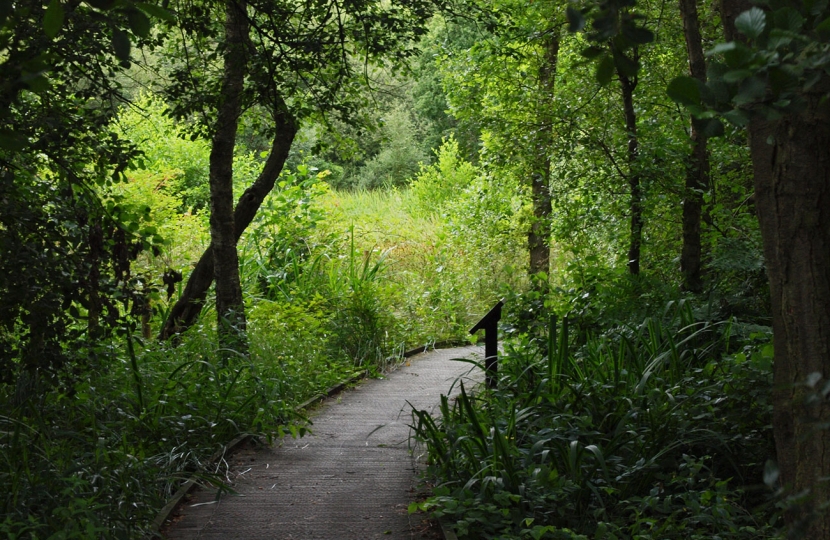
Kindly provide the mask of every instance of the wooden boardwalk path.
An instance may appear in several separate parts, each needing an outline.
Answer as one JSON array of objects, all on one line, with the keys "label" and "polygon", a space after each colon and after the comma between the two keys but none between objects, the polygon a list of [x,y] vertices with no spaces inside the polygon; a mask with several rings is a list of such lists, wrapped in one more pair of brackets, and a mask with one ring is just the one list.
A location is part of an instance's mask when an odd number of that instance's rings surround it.
[{"label": "wooden boardwalk path", "polygon": [[235,495],[224,495],[217,500],[214,492],[200,489],[183,505],[175,522],[163,531],[170,540],[199,539],[294,539],[298,540],[433,539],[440,537],[422,516],[407,514],[407,506],[417,498],[418,449],[410,446],[411,406],[432,411],[438,407],[440,395],[458,391],[457,378],[463,378],[466,387],[483,379],[481,371],[468,363],[452,361],[455,357],[482,360],[483,350],[479,346],[430,351],[413,357],[406,364],[382,379],[369,380],[326,401],[312,416],[312,434],[299,439],[283,438],[273,447],[246,447],[234,453],[231,459]]}]

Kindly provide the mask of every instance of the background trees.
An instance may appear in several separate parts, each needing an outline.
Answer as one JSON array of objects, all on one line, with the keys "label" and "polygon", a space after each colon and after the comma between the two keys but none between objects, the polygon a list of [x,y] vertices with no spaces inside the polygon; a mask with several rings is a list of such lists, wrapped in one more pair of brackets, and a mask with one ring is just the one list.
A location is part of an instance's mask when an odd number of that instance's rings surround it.
[{"label": "background trees", "polygon": [[[447,40],[439,62],[450,107],[456,117],[481,127],[485,149],[493,165],[504,166],[503,173],[515,177],[529,190],[531,210],[526,231],[529,255],[529,272],[541,290],[546,290],[550,264],[551,194],[551,162],[554,127],[553,109],[559,54],[560,36],[564,22],[564,10],[554,4],[533,6],[529,9],[519,9],[511,3],[481,2],[479,7],[486,15],[487,29],[482,29],[457,21],[449,23],[450,27],[460,26],[479,38],[469,43],[464,39]],[[453,30],[445,30],[445,37],[451,38]]]},{"label": "background trees", "polygon": [[[699,122],[693,117],[691,122],[690,135],[692,147],[687,168],[686,187],[683,203],[683,247],[681,255],[681,270],[684,275],[684,287],[693,292],[700,292],[702,287],[702,261],[703,255],[701,236],[701,220],[703,209],[704,194],[710,189],[710,167],[706,136]],[[684,34],[689,61],[689,71],[691,76],[702,83],[706,83],[706,64],[696,1],[680,1],[680,11],[683,22]]]}]

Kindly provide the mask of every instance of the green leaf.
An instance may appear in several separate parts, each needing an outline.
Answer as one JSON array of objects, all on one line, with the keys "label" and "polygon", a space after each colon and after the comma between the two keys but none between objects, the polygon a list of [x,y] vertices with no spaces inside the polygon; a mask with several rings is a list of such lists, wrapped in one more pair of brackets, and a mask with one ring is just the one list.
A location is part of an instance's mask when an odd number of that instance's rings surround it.
[{"label": "green leaf", "polygon": [[635,77],[639,70],[639,63],[631,59],[621,52],[614,54],[614,64],[618,71],[622,74],[629,77]]},{"label": "green leaf", "polygon": [[775,11],[772,17],[772,23],[775,28],[793,32],[800,32],[805,21],[804,17],[795,9],[791,7],[785,7]]},{"label": "green leaf", "polygon": [[722,136],[724,133],[724,128],[723,124],[719,119],[715,118],[710,118],[700,122],[700,130],[706,137],[711,138]]},{"label": "green leaf", "polygon": [[145,39],[149,35],[151,27],[151,23],[148,17],[141,11],[137,9],[132,9],[127,11],[127,14],[130,27],[134,34]]},{"label": "green leaf", "polygon": [[125,61],[129,61],[130,57],[131,47],[129,36],[122,29],[113,28],[112,43],[115,55],[120,60]]},{"label": "green leaf", "polygon": [[742,81],[748,77],[752,76],[753,72],[747,69],[741,69],[737,70],[732,70],[727,72],[723,74],[723,80],[728,83],[734,83]]},{"label": "green leaf", "polygon": [[569,23],[568,31],[573,32],[577,32],[583,29],[585,25],[585,20],[583,14],[578,10],[570,6],[568,6],[566,10],[566,16]]},{"label": "green leaf", "polygon": [[698,80],[696,80],[700,93],[701,103],[709,107],[715,107],[718,103],[718,99],[712,88],[707,84]]},{"label": "green leaf", "polygon": [[822,14],[826,9],[828,5],[828,0],[804,0],[802,5],[804,6],[804,12],[814,16],[818,16]]},{"label": "green leaf", "polygon": [[596,33],[595,36],[596,41],[602,42],[612,37],[617,34],[616,18],[609,15],[596,17],[593,21],[592,26]]},{"label": "green leaf", "polygon": [[739,127],[745,127],[749,122],[749,117],[747,113],[741,110],[735,109],[723,113],[723,117],[727,120],[732,124]]},{"label": "green leaf", "polygon": [[701,101],[701,95],[697,80],[688,76],[680,76],[673,79],[669,84],[666,91],[667,95],[674,101],[679,104],[687,106],[693,106],[700,105]]},{"label": "green leaf", "polygon": [[10,130],[0,130],[0,148],[11,151],[18,151],[22,150],[28,146],[28,140],[21,135]]},{"label": "green leaf", "polygon": [[779,95],[784,92],[794,90],[798,84],[798,77],[791,73],[783,66],[776,66],[769,69],[768,74],[768,78],[771,89],[775,95]]},{"label": "green leaf", "polygon": [[138,2],[134,5],[152,17],[153,17],[170,22],[175,22],[175,15],[171,12],[163,7],[152,4],[142,2]]},{"label": "green leaf", "polygon": [[650,30],[641,27],[637,27],[632,24],[629,24],[622,27],[622,32],[625,37],[635,44],[647,44],[654,41],[654,34]]},{"label": "green leaf", "polygon": [[47,76],[42,72],[31,73],[25,72],[21,76],[21,82],[25,83],[29,90],[36,93],[44,92],[50,89],[51,84]]},{"label": "green leaf", "polygon": [[746,79],[740,85],[737,95],[733,98],[733,102],[737,105],[743,105],[755,102],[763,98],[766,93],[766,83],[757,77],[753,76]]},{"label": "green leaf", "polygon": [[731,96],[729,86],[721,80],[710,80],[707,85],[707,87],[710,91],[715,105],[720,104],[726,104],[731,102]]},{"label": "green leaf", "polygon": [[752,7],[751,9],[740,14],[735,20],[735,27],[750,39],[755,39],[763,32],[766,26],[766,15],[764,11],[757,7]]},{"label": "green leaf", "polygon": [[596,79],[601,86],[607,85],[612,79],[614,72],[614,61],[610,55],[607,55],[602,58],[598,64],[596,74]]},{"label": "green leaf", "polygon": [[112,9],[117,0],[87,0],[89,4],[98,9],[103,11],[107,11]]},{"label": "green leaf", "polygon": [[724,64],[714,60],[707,62],[707,79],[711,80],[714,79],[721,79],[725,72],[729,71],[729,68]]},{"label": "green leaf", "polygon": [[581,51],[581,56],[589,59],[593,59],[605,53],[605,49],[595,46],[591,46]]},{"label": "green leaf", "polygon": [[43,24],[44,33],[50,38],[54,38],[60,30],[64,21],[64,10],[59,0],[51,0],[44,15]]},{"label": "green leaf", "polygon": [[729,42],[725,43],[720,43],[718,44],[706,53],[707,56],[711,56],[721,54],[734,50],[737,46],[737,42]]},{"label": "green leaf", "polygon": [[769,34],[769,39],[767,45],[767,50],[775,50],[789,46],[798,34],[793,32],[777,29],[772,29]]},{"label": "green leaf", "polygon": [[826,32],[830,31],[830,17],[828,17],[821,22],[816,26],[815,30],[819,32]]},{"label": "green leaf", "polygon": [[728,66],[733,69],[744,67],[750,63],[754,56],[753,50],[741,43],[735,43],[735,47],[723,52],[723,58]]}]

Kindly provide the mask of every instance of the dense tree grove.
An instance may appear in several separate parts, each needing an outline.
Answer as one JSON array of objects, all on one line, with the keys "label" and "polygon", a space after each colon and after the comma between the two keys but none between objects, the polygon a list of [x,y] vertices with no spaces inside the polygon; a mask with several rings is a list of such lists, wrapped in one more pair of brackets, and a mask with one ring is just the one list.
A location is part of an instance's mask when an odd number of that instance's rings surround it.
[{"label": "dense tree grove", "polygon": [[3,498],[0,534],[17,538],[46,538],[72,521],[67,537],[141,537],[184,473],[206,472],[205,457],[239,432],[302,435],[294,406],[334,382],[359,374],[377,375],[410,344],[466,338],[468,326],[499,298],[506,299],[506,359],[497,390],[469,390],[435,417],[415,410],[416,435],[426,443],[435,495],[410,509],[432,511],[468,538],[830,538],[830,99],[830,6],[819,0],[723,0],[719,3],[645,1],[382,0],[65,1],[0,0],[0,464]]}]

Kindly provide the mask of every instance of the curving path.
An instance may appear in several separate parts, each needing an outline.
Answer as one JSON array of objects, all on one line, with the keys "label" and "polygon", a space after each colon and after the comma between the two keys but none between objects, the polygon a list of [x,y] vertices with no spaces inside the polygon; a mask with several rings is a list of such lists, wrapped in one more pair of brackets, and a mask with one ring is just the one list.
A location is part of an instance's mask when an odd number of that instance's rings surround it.
[{"label": "curving path", "polygon": [[299,540],[434,539],[437,533],[422,516],[407,514],[407,506],[419,496],[417,485],[418,452],[410,447],[411,404],[419,409],[435,410],[442,395],[457,391],[456,379],[462,378],[467,386],[484,378],[481,371],[470,364],[451,360],[460,357],[482,359],[484,348],[472,346],[431,351],[411,357],[406,365],[389,374],[385,379],[369,380],[326,401],[312,416],[312,434],[299,439],[284,438],[273,447],[245,447],[233,454],[231,461],[236,495],[224,495],[217,500],[214,492],[200,489],[183,505],[175,522],[165,530],[168,539],[295,539]]}]

